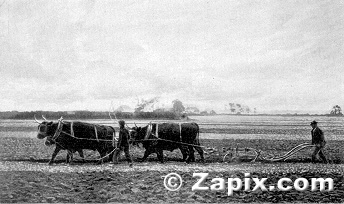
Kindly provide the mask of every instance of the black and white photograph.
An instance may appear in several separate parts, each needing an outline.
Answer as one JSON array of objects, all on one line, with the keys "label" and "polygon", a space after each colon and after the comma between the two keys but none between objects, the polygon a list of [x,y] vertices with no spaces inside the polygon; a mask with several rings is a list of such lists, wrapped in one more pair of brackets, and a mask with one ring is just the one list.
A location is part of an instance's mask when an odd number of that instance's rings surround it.
[{"label": "black and white photograph", "polygon": [[344,203],[344,0],[97,0],[0,0],[0,203]]}]

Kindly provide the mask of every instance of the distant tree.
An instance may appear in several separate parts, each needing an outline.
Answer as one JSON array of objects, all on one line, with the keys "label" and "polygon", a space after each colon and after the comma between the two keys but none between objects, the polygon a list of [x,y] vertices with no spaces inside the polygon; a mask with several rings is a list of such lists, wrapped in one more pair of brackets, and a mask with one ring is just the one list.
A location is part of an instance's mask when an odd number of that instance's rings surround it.
[{"label": "distant tree", "polygon": [[173,111],[177,113],[181,113],[185,111],[185,107],[184,107],[182,102],[179,100],[177,99],[172,102],[173,104]]},{"label": "distant tree", "polygon": [[201,111],[200,114],[203,115],[208,115],[208,112],[206,111]]},{"label": "distant tree", "polygon": [[343,115],[341,107],[339,105],[335,105],[335,107],[334,105],[330,113],[332,115]]},{"label": "distant tree", "polygon": [[211,110],[209,114],[212,115],[216,115],[216,112],[213,110]]}]

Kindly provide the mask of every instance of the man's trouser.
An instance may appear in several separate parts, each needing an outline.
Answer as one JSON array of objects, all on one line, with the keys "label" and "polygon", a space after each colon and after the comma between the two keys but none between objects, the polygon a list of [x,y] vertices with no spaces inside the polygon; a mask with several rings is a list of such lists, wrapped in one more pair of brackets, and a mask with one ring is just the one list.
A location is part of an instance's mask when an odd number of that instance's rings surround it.
[{"label": "man's trouser", "polygon": [[132,163],[132,161],[129,151],[129,147],[120,147],[116,149],[113,157],[113,163],[118,163],[118,160],[121,152],[124,151],[126,158],[128,162],[128,163]]},{"label": "man's trouser", "polygon": [[327,163],[327,160],[323,152],[323,150],[324,146],[316,146],[312,155],[312,162],[316,162],[318,153],[320,157],[324,163]]}]

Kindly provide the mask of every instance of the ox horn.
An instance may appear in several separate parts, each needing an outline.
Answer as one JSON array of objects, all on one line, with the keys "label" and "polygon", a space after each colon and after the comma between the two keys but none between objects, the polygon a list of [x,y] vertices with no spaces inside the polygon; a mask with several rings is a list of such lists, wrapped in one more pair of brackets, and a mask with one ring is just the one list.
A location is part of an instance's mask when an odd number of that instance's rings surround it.
[{"label": "ox horn", "polygon": [[63,124],[65,124],[64,120],[63,122],[63,117],[61,115],[60,119],[57,120]]},{"label": "ox horn", "polygon": [[42,115],[42,118],[46,121],[48,120]]},{"label": "ox horn", "polygon": [[138,128],[135,122],[134,123],[136,128]]},{"label": "ox horn", "polygon": [[126,127],[131,130],[133,129],[131,128],[130,128],[126,123]]},{"label": "ox horn", "polygon": [[110,112],[109,111],[109,116],[112,121],[113,119]]},{"label": "ox horn", "polygon": [[39,124],[43,123],[41,122],[40,122],[37,120],[35,114],[34,116],[35,122]]}]

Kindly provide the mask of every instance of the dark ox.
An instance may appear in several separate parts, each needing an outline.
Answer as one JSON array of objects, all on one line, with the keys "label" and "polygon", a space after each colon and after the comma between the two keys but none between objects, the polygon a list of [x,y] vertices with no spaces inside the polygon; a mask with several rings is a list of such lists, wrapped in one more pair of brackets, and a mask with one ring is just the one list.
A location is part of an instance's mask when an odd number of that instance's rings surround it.
[{"label": "dark ox", "polygon": [[[67,150],[68,152],[67,159],[71,153],[77,151],[82,152],[83,149],[87,149],[97,151],[99,152],[101,158],[113,151],[115,147],[114,142],[115,130],[113,127],[109,126],[91,124],[77,121],[75,122],[62,121],[62,118],[57,122],[49,122],[47,121],[39,122],[35,119],[39,123],[38,130],[37,139],[43,139],[47,137],[46,144],[56,144],[56,147],[49,162],[50,165],[60,150]],[[112,158],[113,154],[112,152],[109,157]],[[101,159],[100,161],[102,162],[105,160]],[[79,155],[82,157],[84,155]]]},{"label": "dark ox", "polygon": [[[76,150],[75,150],[69,149],[71,150],[67,150],[66,163],[72,163],[73,161],[73,154],[76,152],[78,152],[80,157],[81,157],[83,162],[85,162],[84,155],[83,156],[83,151],[82,149]],[[56,146],[56,142],[51,138],[53,137],[46,137],[45,145],[48,146],[54,145],[55,144]],[[58,150],[59,152],[62,148],[60,147],[60,150]]]},{"label": "dark ox", "polygon": [[162,123],[160,124],[154,123],[148,125],[144,127],[136,127],[132,128],[130,135],[133,144],[141,143],[145,149],[144,157],[140,160],[145,161],[150,154],[156,153],[158,158],[162,162],[164,161],[163,154],[163,150],[167,150],[172,151],[179,148],[183,156],[183,161],[191,162],[195,162],[194,149],[199,153],[202,162],[204,162],[203,150],[200,146],[199,137],[199,127],[197,123]]}]

